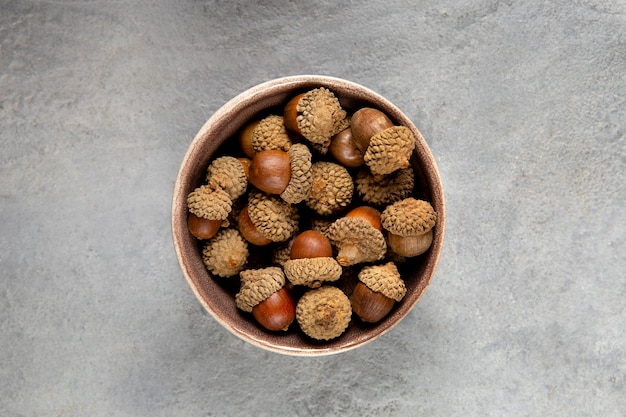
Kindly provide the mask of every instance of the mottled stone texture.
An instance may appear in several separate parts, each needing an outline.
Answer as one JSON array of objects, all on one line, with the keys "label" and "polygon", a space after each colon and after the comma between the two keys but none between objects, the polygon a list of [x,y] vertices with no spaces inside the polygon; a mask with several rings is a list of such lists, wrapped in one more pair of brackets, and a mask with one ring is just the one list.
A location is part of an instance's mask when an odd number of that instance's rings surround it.
[{"label": "mottled stone texture", "polygon": [[[496,1],[492,0],[260,1],[0,1],[0,416],[374,416],[622,416],[626,407],[626,246],[626,2],[622,0]],[[188,144],[207,118],[229,99],[250,86],[280,76],[306,73],[332,75],[360,83],[386,96],[415,121],[434,152],[447,193],[447,234],[440,265],[429,289],[406,320],[375,342],[341,355],[315,358],[285,357],[259,349],[230,334],[204,312],[183,278],[172,245],[169,216],[174,180]]]}]

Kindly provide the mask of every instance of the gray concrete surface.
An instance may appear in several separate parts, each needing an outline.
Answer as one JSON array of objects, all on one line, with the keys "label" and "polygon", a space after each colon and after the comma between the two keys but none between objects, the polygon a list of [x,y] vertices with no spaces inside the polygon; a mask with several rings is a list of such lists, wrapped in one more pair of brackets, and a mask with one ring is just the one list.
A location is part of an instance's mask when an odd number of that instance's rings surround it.
[{"label": "gray concrete surface", "polygon": [[[625,0],[427,1],[392,0],[291,2],[285,0],[249,1],[0,1],[0,415],[9,417],[56,416],[626,416],[626,186],[626,4]],[[170,235],[170,201],[179,164],[193,136],[216,109],[244,89],[275,77],[308,73],[331,75],[358,82],[386,96],[412,117],[435,153],[447,193],[448,225],[444,253],[432,284],[410,315],[383,338],[343,355],[317,358],[285,357],[256,348],[231,335],[202,310],[179,270]]]}]

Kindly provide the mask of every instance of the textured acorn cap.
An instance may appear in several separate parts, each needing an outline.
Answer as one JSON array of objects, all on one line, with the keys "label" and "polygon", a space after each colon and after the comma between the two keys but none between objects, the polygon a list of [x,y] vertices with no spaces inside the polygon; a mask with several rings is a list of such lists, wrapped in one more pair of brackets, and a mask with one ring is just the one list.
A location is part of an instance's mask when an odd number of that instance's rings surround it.
[{"label": "textured acorn cap", "polygon": [[342,108],[336,96],[329,90],[323,87],[307,91],[300,99],[297,104],[296,109],[298,113],[297,122],[300,133],[307,139],[313,143],[328,146],[330,142],[330,138],[344,128],[345,124],[344,120],[348,114]]},{"label": "textured acorn cap", "polygon": [[306,205],[320,215],[331,215],[339,212],[351,203],[354,190],[354,183],[352,178],[346,168],[336,163],[324,161],[318,161],[312,165],[311,171],[312,175],[312,186],[309,196],[305,201]]},{"label": "textured acorn cap", "polygon": [[207,170],[206,180],[209,187],[215,189],[220,188],[226,191],[229,195],[231,200],[235,200],[245,193],[248,183],[247,178],[242,164],[237,158],[230,156],[222,156],[212,161]]},{"label": "textured acorn cap", "polygon": [[365,284],[372,291],[381,293],[387,297],[399,302],[405,295],[407,290],[398,270],[396,266],[393,262],[389,262],[383,265],[365,266],[358,275],[359,280]]},{"label": "textured acorn cap", "polygon": [[285,283],[285,277],[281,268],[277,267],[268,267],[266,268],[244,270],[240,272],[241,284],[240,291],[236,294],[235,299],[237,307],[242,310],[250,313],[255,306],[266,299],[271,295],[281,289]]},{"label": "textured acorn cap", "polygon": [[298,230],[298,222],[299,218],[296,206],[283,201],[280,197],[271,195],[258,191],[251,191],[248,200],[248,214],[252,222],[259,232],[268,239],[274,242],[282,242],[293,236]]},{"label": "textured acorn cap", "polygon": [[330,227],[333,223],[335,219],[329,218],[325,218],[315,217],[310,220],[308,229],[319,232],[319,233],[328,238],[328,231]]},{"label": "textured acorn cap", "polygon": [[251,145],[254,152],[257,153],[266,150],[280,150],[287,151],[291,147],[292,143],[284,124],[283,116],[271,115],[260,120],[258,125],[253,129],[251,137]]},{"label": "textured acorn cap", "polygon": [[361,218],[349,217],[343,217],[336,220],[330,227],[328,231],[328,237],[333,245],[338,249],[337,261],[340,265],[345,266],[353,265],[359,263],[376,261],[382,259],[386,253],[387,247],[385,239],[382,233],[365,220]]},{"label": "textured acorn cap", "polygon": [[300,144],[293,144],[288,151],[290,158],[291,176],[288,184],[284,191],[280,195],[282,199],[291,204],[296,204],[301,202],[309,196],[313,182],[311,173],[312,163],[312,154],[306,145]]},{"label": "textured acorn cap", "polygon": [[238,274],[244,267],[249,255],[248,245],[237,229],[222,229],[211,239],[205,245],[202,254],[204,263],[208,270],[215,275],[223,277],[229,277]]},{"label": "textured acorn cap", "polygon": [[351,319],[352,311],[350,300],[340,289],[330,286],[323,286],[316,289],[310,290],[303,295],[298,302],[296,308],[296,318],[303,332],[313,339],[322,340],[328,340],[333,339],[339,336],[345,331],[349,324]]},{"label": "textured acorn cap", "polygon": [[391,233],[401,236],[410,236],[419,235],[428,232],[436,224],[437,215],[430,203],[426,201],[410,197],[387,206],[381,214],[381,222],[383,227]]},{"label": "textured acorn cap", "polygon": [[415,138],[410,129],[404,126],[393,126],[377,134],[372,137],[364,155],[365,164],[369,167],[372,173],[376,175],[382,175],[389,174],[394,171],[401,168],[405,168],[410,165],[409,160],[415,146]]},{"label": "textured acorn cap", "polygon": [[381,207],[409,197],[414,189],[414,172],[412,167],[402,168],[395,171],[387,175],[374,175],[367,167],[363,167],[358,171],[355,181],[355,186],[358,194],[363,201],[369,204]]},{"label": "textured acorn cap", "polygon": [[330,282],[338,280],[341,276],[342,272],[342,268],[333,257],[318,257],[316,258],[311,258],[291,259],[286,261],[283,266],[284,271],[287,278],[293,285],[304,285],[312,288],[316,288],[321,286],[323,282]]},{"label": "textured acorn cap", "polygon": [[288,245],[284,245],[286,246],[282,246],[275,248],[272,252],[272,263],[279,266],[283,267],[286,261],[288,261],[290,258],[291,247]]},{"label": "textured acorn cap", "polygon": [[214,189],[206,185],[202,185],[189,194],[187,200],[188,210],[195,215],[210,220],[225,220],[232,209],[232,201],[229,194],[221,188]]}]

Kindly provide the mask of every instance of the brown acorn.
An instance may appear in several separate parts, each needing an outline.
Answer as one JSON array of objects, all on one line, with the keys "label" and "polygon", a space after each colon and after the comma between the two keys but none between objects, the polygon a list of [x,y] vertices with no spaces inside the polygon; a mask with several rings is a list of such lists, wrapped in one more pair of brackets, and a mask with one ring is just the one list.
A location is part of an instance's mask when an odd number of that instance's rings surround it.
[{"label": "brown acorn", "polygon": [[370,142],[370,139],[375,135],[382,132],[387,129],[394,126],[390,119],[381,111],[370,107],[366,107],[360,109],[353,114],[350,127],[352,135],[352,139],[359,150],[364,154]]},{"label": "brown acorn", "polygon": [[224,220],[211,220],[200,217],[192,213],[189,213],[187,221],[188,221],[188,229],[192,235],[199,239],[209,239],[213,237],[218,231]]},{"label": "brown acorn", "polygon": [[359,167],[365,163],[363,153],[357,146],[353,140],[352,135],[352,130],[348,127],[332,137],[328,150],[335,160],[345,167],[352,168]]},{"label": "brown acorn", "polygon": [[379,292],[375,292],[362,282],[358,282],[355,287],[351,296],[351,300],[353,312],[362,320],[365,322],[374,323],[379,321],[389,313],[395,304],[395,300],[392,299]]},{"label": "brown acorn", "polygon": [[275,331],[286,330],[295,318],[295,303],[288,290],[283,287],[252,308],[252,314],[258,323],[268,330]]}]

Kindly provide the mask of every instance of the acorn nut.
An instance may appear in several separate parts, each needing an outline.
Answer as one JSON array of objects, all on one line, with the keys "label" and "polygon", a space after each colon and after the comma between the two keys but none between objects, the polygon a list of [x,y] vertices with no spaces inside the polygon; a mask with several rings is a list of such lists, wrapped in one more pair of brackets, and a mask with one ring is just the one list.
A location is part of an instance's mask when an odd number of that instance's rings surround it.
[{"label": "acorn nut", "polygon": [[344,209],[351,203],[354,191],[354,183],[352,178],[346,168],[334,162],[322,161],[318,161],[311,166],[312,184],[309,196],[305,200],[306,206],[322,216],[327,216],[337,214]]},{"label": "acorn nut", "polygon": [[312,230],[307,230],[296,236],[291,246],[290,258],[293,259],[311,258],[324,257],[332,257],[332,247],[330,241],[320,233]]},{"label": "acorn nut", "polygon": [[324,87],[320,87],[295,96],[287,103],[284,109],[284,123],[286,128],[301,135],[313,144],[320,145],[325,148],[329,145],[331,137],[348,126],[346,120],[347,113],[342,108],[337,98],[331,91]]},{"label": "acorn nut", "polygon": [[280,267],[268,267],[257,269],[249,269],[240,271],[241,287],[235,298],[237,307],[243,311],[251,313],[260,324],[267,329],[273,331],[286,330],[295,318],[295,304],[289,292],[284,289],[285,277]]},{"label": "acorn nut", "polygon": [[255,225],[250,218],[248,209],[248,205],[245,205],[241,211],[238,217],[238,228],[243,237],[250,243],[257,246],[264,246],[269,244],[273,241],[266,237]]},{"label": "acorn nut", "polygon": [[239,216],[238,221],[239,230],[247,241],[258,246],[263,246],[273,242],[285,242],[297,233],[299,217],[297,207],[284,201],[278,196],[267,194],[257,190],[251,190],[248,196],[248,203],[242,210]]},{"label": "acorn nut", "polygon": [[192,213],[189,212],[187,222],[190,233],[197,238],[203,240],[212,238],[219,230],[222,224],[223,220],[211,220],[200,217]]},{"label": "acorn nut", "polygon": [[361,206],[354,208],[347,213],[346,213],[345,217],[352,218],[360,218],[364,220],[368,223],[373,227],[378,230],[382,233],[383,229],[381,222],[381,215],[380,211],[372,207],[368,206]]},{"label": "acorn nut", "polygon": [[373,262],[382,259],[386,253],[387,247],[384,236],[380,230],[373,226],[365,219],[358,217],[343,217],[336,220],[330,227],[328,231],[328,236],[332,244],[337,248],[338,252],[336,258],[337,262],[343,266],[348,266],[366,262]]},{"label": "acorn nut", "polygon": [[355,287],[351,296],[351,300],[353,311],[362,321],[372,323],[378,322],[388,314],[394,306],[396,301],[401,301],[406,293],[406,288],[397,268],[393,262],[389,262],[383,265],[367,266],[362,269],[358,276],[359,281]]},{"label": "acorn nut", "polygon": [[255,154],[248,168],[249,172],[248,177],[250,183],[260,190],[272,194],[281,194],[286,188],[290,181],[291,173],[290,157],[287,152],[280,150],[266,150]]},{"label": "acorn nut", "polygon": [[381,111],[370,107],[366,107],[358,110],[352,115],[350,127],[353,141],[362,154],[364,154],[370,143],[371,138],[376,135],[393,126],[393,122]]},{"label": "acorn nut", "polygon": [[213,189],[207,185],[202,185],[188,194],[187,200],[187,204],[189,212],[187,222],[190,233],[200,239],[209,239],[214,236],[222,225],[225,224],[227,218],[232,209],[232,202],[229,193],[220,188]]},{"label": "acorn nut", "polygon": [[348,127],[332,137],[328,150],[335,160],[345,167],[354,168],[361,166],[365,163],[363,153],[356,145],[352,138],[352,131],[350,127]]},{"label": "acorn nut", "polygon": [[296,236],[291,247],[291,254],[290,259],[284,262],[283,267],[285,274],[290,282],[295,285],[304,285],[312,288],[316,288],[321,286],[323,282],[332,281],[336,281],[341,277],[342,271],[341,265],[332,257],[333,253],[332,247],[329,239],[317,231],[308,230]]},{"label": "acorn nut", "polygon": [[300,144],[294,144],[288,151],[274,150],[267,150],[256,153],[248,166],[248,178],[251,184],[260,190],[270,194],[277,194],[288,203],[293,204],[299,203],[309,196],[313,184],[311,154],[306,145]]},{"label": "acorn nut", "polygon": [[220,230],[214,237],[205,244],[202,254],[204,264],[211,273],[223,277],[230,277],[239,273],[244,267],[247,262],[249,254],[248,248],[248,244],[237,229],[228,228]]},{"label": "acorn nut", "polygon": [[433,238],[433,233],[432,229],[436,223],[437,215],[430,203],[410,197],[392,204],[386,207],[381,214],[381,221],[384,228],[388,231],[387,242],[391,249],[396,253],[402,256],[409,257],[417,256],[423,254],[431,245]]},{"label": "acorn nut", "polygon": [[311,338],[319,340],[329,340],[339,337],[347,328],[351,320],[352,310],[349,298],[338,288],[330,286],[323,286],[316,289],[308,290],[299,300],[296,306],[296,318],[303,332]]},{"label": "acorn nut", "polygon": [[256,321],[265,328],[272,331],[287,330],[289,326],[293,321],[295,317],[295,303],[288,290],[283,287],[252,308],[252,314]]},{"label": "acorn nut", "polygon": [[415,174],[413,168],[409,167],[396,170],[388,175],[375,175],[366,167],[362,167],[357,173],[355,181],[355,187],[358,195],[365,203],[380,207],[388,205],[405,198],[409,197],[413,191],[415,182]]},{"label": "acorn nut", "polygon": [[284,125],[283,117],[278,115],[270,115],[262,119],[251,122],[240,131],[238,138],[240,146],[245,155],[251,158],[257,153],[266,150],[280,150],[287,151],[290,147],[292,143],[291,139]]},{"label": "acorn nut", "polygon": [[376,323],[386,316],[391,310],[395,304],[395,300],[392,299],[379,292],[373,291],[362,282],[359,281],[354,288],[351,296],[351,300],[353,311],[362,321],[370,323]]}]

